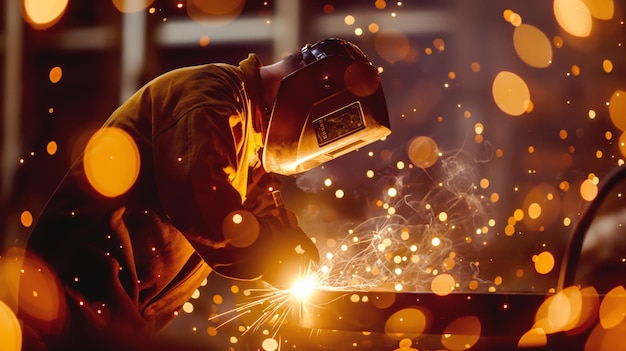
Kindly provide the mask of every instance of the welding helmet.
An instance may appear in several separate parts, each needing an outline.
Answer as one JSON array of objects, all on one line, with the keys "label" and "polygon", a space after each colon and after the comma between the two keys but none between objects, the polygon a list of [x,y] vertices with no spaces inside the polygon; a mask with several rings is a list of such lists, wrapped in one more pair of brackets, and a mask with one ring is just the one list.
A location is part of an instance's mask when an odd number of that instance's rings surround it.
[{"label": "welding helmet", "polygon": [[387,108],[377,68],[372,65],[360,49],[352,43],[345,40],[332,38],[320,41],[312,45],[308,44],[301,49],[305,65],[282,79],[270,117],[265,136],[263,156],[263,164],[266,171],[284,175],[289,175],[307,171],[333,159],[385,137],[391,132]]}]

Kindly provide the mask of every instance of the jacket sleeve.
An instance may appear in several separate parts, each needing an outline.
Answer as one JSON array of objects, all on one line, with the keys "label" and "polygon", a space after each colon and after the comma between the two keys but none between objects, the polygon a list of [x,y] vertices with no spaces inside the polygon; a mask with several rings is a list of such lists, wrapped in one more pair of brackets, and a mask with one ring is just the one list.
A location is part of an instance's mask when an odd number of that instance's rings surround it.
[{"label": "jacket sleeve", "polygon": [[[239,248],[228,244],[222,230],[225,218],[234,212],[244,210],[240,193],[233,187],[225,170],[229,167],[237,167],[237,157],[233,137],[229,123],[229,117],[234,111],[218,107],[197,108],[189,112],[153,139],[153,156],[156,184],[164,211],[177,229],[181,231],[207,263],[213,267],[222,264],[233,264],[238,261],[255,259],[263,250],[263,245],[272,241],[271,233],[261,224],[257,238],[251,247]],[[255,278],[262,274],[262,268],[250,267],[247,272],[241,272],[242,278]]]}]

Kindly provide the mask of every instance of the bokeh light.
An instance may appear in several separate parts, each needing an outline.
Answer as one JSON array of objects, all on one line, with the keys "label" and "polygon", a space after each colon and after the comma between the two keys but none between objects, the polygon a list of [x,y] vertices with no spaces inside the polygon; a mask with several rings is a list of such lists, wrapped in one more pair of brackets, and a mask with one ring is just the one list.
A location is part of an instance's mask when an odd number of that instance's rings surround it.
[{"label": "bokeh light", "polygon": [[501,71],[494,79],[492,87],[492,95],[498,107],[504,112],[513,116],[519,116],[526,112],[530,104],[530,92],[525,82],[521,77],[514,73],[506,71]]},{"label": "bokeh light", "polygon": [[140,168],[140,157],[138,149],[132,137],[122,129],[115,127],[106,127],[97,131],[91,138],[87,144],[83,158],[85,174],[91,186],[101,194],[107,197],[114,197],[122,195],[133,186],[139,174]]},{"label": "bokeh light", "polygon": [[39,30],[50,28],[60,20],[65,13],[69,0],[23,0],[23,15],[25,20],[32,27]]},{"label": "bokeh light", "polygon": [[54,141],[50,141],[46,146],[46,150],[50,156],[56,154],[58,147],[57,143]]},{"label": "bokeh light", "polygon": [[29,228],[33,223],[33,216],[31,212],[26,210],[21,213],[20,220],[21,223],[24,227]]},{"label": "bokeh light", "polygon": [[407,154],[413,165],[422,168],[428,168],[434,165],[439,157],[439,152],[437,143],[430,137],[426,136],[418,136],[411,139],[407,144]]},{"label": "bokeh light", "polygon": [[38,325],[44,330],[51,332],[58,332],[64,325],[66,314],[66,308],[65,295],[60,282],[53,270],[42,260],[38,257],[31,254],[24,254],[19,283],[20,284],[18,300],[20,309],[29,319],[34,325]]},{"label": "bokeh light", "polygon": [[399,340],[406,338],[415,338],[421,335],[425,331],[429,324],[428,316],[420,309],[416,308],[406,308],[395,312],[388,318],[385,324],[385,333],[392,338]]},{"label": "bokeh light", "polygon": [[544,251],[534,257],[533,258],[535,269],[539,274],[547,274],[551,272],[555,265],[555,261],[554,257],[550,251]]},{"label": "bokeh light", "polygon": [[482,326],[478,317],[474,316],[463,316],[451,322],[444,330],[441,340],[442,344],[450,351],[461,351],[470,349],[477,343],[480,338],[482,330]]},{"label": "bokeh light", "polygon": [[54,66],[49,72],[49,76],[50,82],[54,83],[58,83],[61,80],[62,76],[62,71],[61,67],[57,66]]},{"label": "bokeh light", "polygon": [[552,47],[548,38],[541,30],[534,26],[526,24],[521,24],[515,28],[513,39],[514,48],[520,59],[530,66],[537,68],[544,68],[549,66],[552,61]]},{"label": "bokeh light", "polygon": [[612,95],[609,101],[609,114],[610,118],[613,123],[618,129],[622,131],[626,131],[626,91],[622,90],[616,90]]},{"label": "bokeh light", "polygon": [[219,0],[187,0],[187,4],[186,8],[188,16],[197,23],[211,27],[219,27],[227,25],[239,17],[245,5],[246,1],[242,0],[223,1]]},{"label": "bokeh light", "polygon": [[154,2],[154,0],[112,0],[113,5],[121,12],[126,13],[135,13],[144,10]]},{"label": "bokeh light", "polygon": [[590,35],[592,27],[592,19],[591,14],[585,3],[579,0],[554,0],[553,5],[554,14],[557,22],[564,31],[576,37],[586,37]]},{"label": "bokeh light", "polygon": [[382,58],[390,63],[393,63],[405,60],[409,55],[410,51],[410,43],[405,33],[398,30],[390,29],[385,29],[377,33],[375,41],[375,47],[376,51]]},{"label": "bokeh light", "polygon": [[612,19],[614,15],[615,7],[613,0],[581,0],[587,7],[591,15],[595,18],[602,20],[607,20]]},{"label": "bokeh light", "polygon": [[456,282],[453,276],[449,274],[438,274],[431,282],[431,291],[437,295],[442,296],[449,295],[455,288]]},{"label": "bokeh light", "polygon": [[12,309],[0,299],[0,340],[2,340],[2,351],[18,351],[22,349],[22,331],[17,317]]},{"label": "bokeh light", "polygon": [[277,341],[275,339],[271,338],[266,338],[268,339],[263,340],[262,345],[263,350],[266,351],[274,351],[278,349],[279,345]]},{"label": "bokeh light", "polygon": [[543,328],[537,327],[539,328],[534,328],[528,331],[524,334],[522,336],[518,342],[518,348],[535,348],[542,347],[547,345],[547,335]]},{"label": "bokeh light", "polygon": [[582,198],[586,201],[593,201],[596,197],[598,193],[598,188],[596,184],[591,180],[590,179],[586,179],[581,183],[580,190],[580,194]]},{"label": "bokeh light", "polygon": [[344,80],[346,87],[346,89],[356,96],[366,97],[372,95],[378,88],[380,84],[379,75],[377,69],[366,62],[355,62],[348,66],[348,67],[344,73]]},{"label": "bokeh light", "polygon": [[251,246],[258,238],[260,231],[260,225],[255,215],[248,211],[242,210],[237,210],[226,216],[222,225],[222,232],[227,243],[238,248],[243,248]]},{"label": "bokeh light", "polygon": [[622,323],[626,316],[626,289],[620,285],[610,290],[604,297],[601,302],[599,312],[599,319],[600,323],[604,329],[610,329]]}]

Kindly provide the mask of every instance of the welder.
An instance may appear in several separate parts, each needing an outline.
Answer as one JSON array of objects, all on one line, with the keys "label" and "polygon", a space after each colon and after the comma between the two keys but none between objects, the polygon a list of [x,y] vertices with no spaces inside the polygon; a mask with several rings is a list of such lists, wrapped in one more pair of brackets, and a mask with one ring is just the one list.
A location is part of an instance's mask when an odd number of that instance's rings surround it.
[{"label": "welder", "polygon": [[[219,63],[180,68],[157,77],[141,88],[115,111],[88,143],[84,153],[71,168],[46,205],[29,239],[26,260],[35,259],[55,273],[64,295],[55,320],[41,321],[21,307],[18,314],[25,324],[24,345],[46,344],[48,349],[110,349],[119,345],[139,347],[144,337],[156,334],[167,325],[210,272],[234,279],[252,280],[261,279],[279,289],[288,288],[301,273],[314,266],[320,258],[315,244],[297,225],[296,216],[284,207],[280,190],[280,176],[300,173],[382,138],[391,132],[378,71],[355,44],[344,40],[331,38],[308,45],[270,65],[263,65],[254,53],[235,66]],[[114,170],[98,164],[103,155],[105,160],[127,156],[129,165]],[[118,152],[123,143],[128,151]]]}]

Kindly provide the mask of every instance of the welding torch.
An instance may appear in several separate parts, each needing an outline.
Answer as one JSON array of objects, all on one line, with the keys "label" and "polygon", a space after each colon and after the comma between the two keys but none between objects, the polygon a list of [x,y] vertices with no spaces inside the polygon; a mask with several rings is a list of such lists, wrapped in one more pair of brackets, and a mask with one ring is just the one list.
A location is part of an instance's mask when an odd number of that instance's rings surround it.
[{"label": "welding torch", "polygon": [[278,212],[279,218],[284,226],[292,226],[290,219],[289,221],[289,216],[285,207],[284,199],[281,191],[279,190],[275,190],[271,192],[275,207]]},{"label": "welding torch", "polygon": [[[275,190],[271,192],[273,199],[275,207],[278,212],[278,216],[282,224],[287,227],[293,228],[297,227],[297,220],[291,219],[286,208],[283,196],[281,190]],[[319,261],[319,254],[315,246],[307,236],[305,240],[294,248],[294,249],[297,254],[301,255],[306,253],[313,262],[318,263]]]}]

